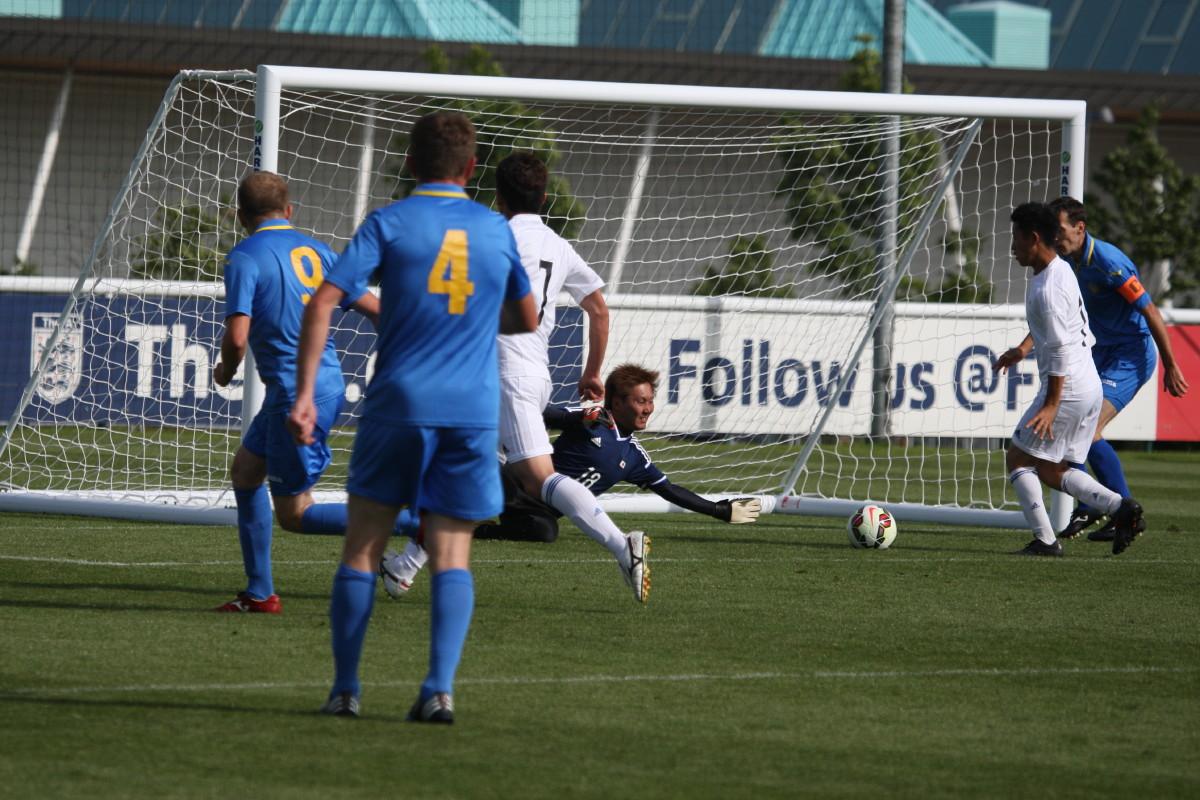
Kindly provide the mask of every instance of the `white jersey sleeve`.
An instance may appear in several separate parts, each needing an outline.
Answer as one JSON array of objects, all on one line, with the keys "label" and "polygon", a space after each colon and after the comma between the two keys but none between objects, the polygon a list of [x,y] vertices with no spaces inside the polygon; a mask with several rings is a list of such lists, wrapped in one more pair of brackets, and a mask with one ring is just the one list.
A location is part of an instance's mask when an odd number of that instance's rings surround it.
[{"label": "white jersey sleeve", "polygon": [[577,304],[586,297],[604,286],[604,282],[600,277],[575,251],[568,243],[564,242],[566,246],[566,259],[564,281],[562,287],[572,298]]}]

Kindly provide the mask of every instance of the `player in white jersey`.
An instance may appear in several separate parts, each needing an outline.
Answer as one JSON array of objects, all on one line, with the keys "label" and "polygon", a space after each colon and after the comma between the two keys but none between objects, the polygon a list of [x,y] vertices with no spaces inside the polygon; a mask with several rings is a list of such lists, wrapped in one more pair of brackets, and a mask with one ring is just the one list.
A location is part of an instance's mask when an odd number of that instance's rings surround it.
[{"label": "player in white jersey", "polygon": [[[651,574],[646,560],[651,538],[638,530],[625,535],[598,504],[594,495],[578,481],[555,472],[551,456],[554,451],[541,414],[550,400],[549,337],[555,323],[558,294],[566,290],[588,317],[588,351],[578,387],[582,399],[595,402],[597,413],[604,393],[601,369],[608,338],[608,308],[601,292],[604,283],[567,242],[544,223],[539,213],[546,201],[547,167],[533,153],[516,152],[504,159],[497,167],[498,208],[508,219],[539,310],[539,328],[531,333],[499,336],[498,347],[501,383],[500,444],[511,476],[517,479],[523,490],[561,512],[612,553],[638,602],[648,601]],[[405,591],[424,562],[424,554],[415,542],[399,554],[388,550],[380,564],[386,586]]]},{"label": "player in white jersey", "polygon": [[1070,266],[1058,256],[1055,247],[1058,225],[1057,215],[1042,203],[1025,203],[1012,211],[1012,252],[1020,265],[1033,269],[1026,291],[1026,312],[1030,335],[1019,345],[1006,351],[995,361],[994,370],[1005,370],[1028,356],[1030,342],[1039,368],[1040,390],[1015,429],[1006,459],[1009,477],[1035,538],[1017,553],[1030,556],[1061,556],[1063,552],[1043,504],[1040,482],[1112,515],[1116,524],[1113,554],[1121,553],[1145,527],[1141,505],[1108,489],[1087,474],[1069,467],[1086,457],[1099,417],[1104,394],[1090,353],[1094,340],[1076,278]]},{"label": "player in white jersey", "polygon": [[[556,306],[559,295],[565,290],[584,311],[588,319],[588,355],[577,387],[583,400],[601,401],[604,393],[601,368],[608,337],[608,308],[601,291],[604,283],[567,242],[548,227],[537,212],[545,201],[546,167],[531,153],[515,153],[501,162],[496,173],[500,211],[507,216],[539,310],[539,328],[531,333],[498,337],[498,352],[502,391],[500,440],[508,464],[515,466],[554,452],[541,415],[552,389],[549,367],[549,336],[556,323]],[[525,477],[544,477],[531,463],[515,469]]]}]

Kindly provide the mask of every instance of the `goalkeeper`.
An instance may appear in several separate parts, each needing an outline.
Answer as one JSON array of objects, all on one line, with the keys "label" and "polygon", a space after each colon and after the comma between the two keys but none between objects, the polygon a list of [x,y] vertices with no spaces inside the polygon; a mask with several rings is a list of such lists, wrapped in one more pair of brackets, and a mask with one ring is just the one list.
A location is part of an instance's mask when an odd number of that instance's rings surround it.
[{"label": "goalkeeper", "polygon": [[[605,380],[604,408],[595,410],[548,407],[543,414],[547,427],[563,430],[553,445],[552,459],[555,471],[574,479],[598,496],[622,481],[650,490],[681,508],[735,524],[755,522],[762,506],[757,498],[711,501],[669,481],[635,436],[645,428],[654,410],[654,396],[660,374],[637,365],[625,364],[614,369]],[[557,538],[560,512],[526,493],[507,467],[501,470],[506,500],[498,524],[483,524],[476,527],[475,538],[551,542]],[[425,560],[425,553],[412,541],[403,553],[383,562],[384,585],[390,595],[397,598],[406,591]]]},{"label": "goalkeeper", "polygon": [[[713,502],[671,482],[653,462],[636,437],[637,432],[644,430],[653,412],[658,373],[633,364],[624,364],[613,370],[605,381],[605,404],[593,421],[587,419],[594,413],[580,409],[548,407],[543,415],[548,428],[563,430],[554,444],[552,458],[556,471],[574,478],[598,496],[620,482],[626,482],[651,491],[682,508],[736,524],[754,522],[760,513],[760,501],[751,497]],[[560,513],[521,491],[516,481],[505,478],[505,507],[498,524],[487,524],[476,527],[476,538],[553,542],[557,538]]]}]

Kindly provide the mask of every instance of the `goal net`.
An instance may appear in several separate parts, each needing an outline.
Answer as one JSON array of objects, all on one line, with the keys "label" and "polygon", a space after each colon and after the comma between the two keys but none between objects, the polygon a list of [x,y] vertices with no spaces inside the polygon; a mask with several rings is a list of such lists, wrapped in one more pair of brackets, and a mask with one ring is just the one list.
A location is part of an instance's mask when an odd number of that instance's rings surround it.
[{"label": "goal net", "polygon": [[[222,255],[241,238],[232,208],[236,185],[252,164],[288,178],[298,226],[341,250],[365,214],[411,190],[403,159],[411,123],[432,109],[463,109],[478,125],[480,170],[468,191],[492,205],[495,164],[513,150],[534,150],[548,162],[553,176],[546,218],[606,280],[612,331],[605,368],[632,361],[660,372],[655,412],[641,442],[670,479],[705,495],[762,495],[776,512],[840,514],[865,500],[887,503],[899,517],[1020,526],[1005,480],[1002,444],[1037,387],[1032,360],[1004,377],[991,374],[991,357],[1023,338],[1023,274],[1009,265],[1009,212],[1015,204],[1081,191],[1082,103],[612,84],[263,67],[258,72],[183,73],[172,83],[78,280],[53,288],[46,279],[10,279],[6,289],[59,293],[61,304],[35,324],[33,374],[0,439],[0,508],[79,507],[98,513],[200,521],[230,518],[229,462],[262,391],[252,373],[221,389],[210,380],[223,326]],[[333,322],[346,380],[346,404],[331,441],[335,463],[317,491],[340,492],[361,401],[369,386],[375,337],[369,323],[350,312]],[[564,298],[551,350],[555,403],[571,402],[587,345],[583,315]],[[667,510],[665,504],[628,486],[605,497],[613,509]]]}]

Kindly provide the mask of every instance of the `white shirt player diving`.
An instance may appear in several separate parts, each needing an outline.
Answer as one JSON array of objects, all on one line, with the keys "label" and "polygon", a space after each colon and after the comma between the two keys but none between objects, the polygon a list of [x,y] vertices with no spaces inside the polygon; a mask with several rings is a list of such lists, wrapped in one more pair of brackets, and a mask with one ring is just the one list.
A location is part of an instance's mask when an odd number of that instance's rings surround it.
[{"label": "white shirt player diving", "polygon": [[501,378],[525,377],[542,377],[549,380],[548,341],[556,320],[556,302],[560,293],[565,290],[577,303],[604,285],[602,279],[584,262],[571,245],[552,230],[535,214],[521,214],[513,217],[509,223],[539,311],[539,326],[535,332],[498,336],[499,369]]}]

